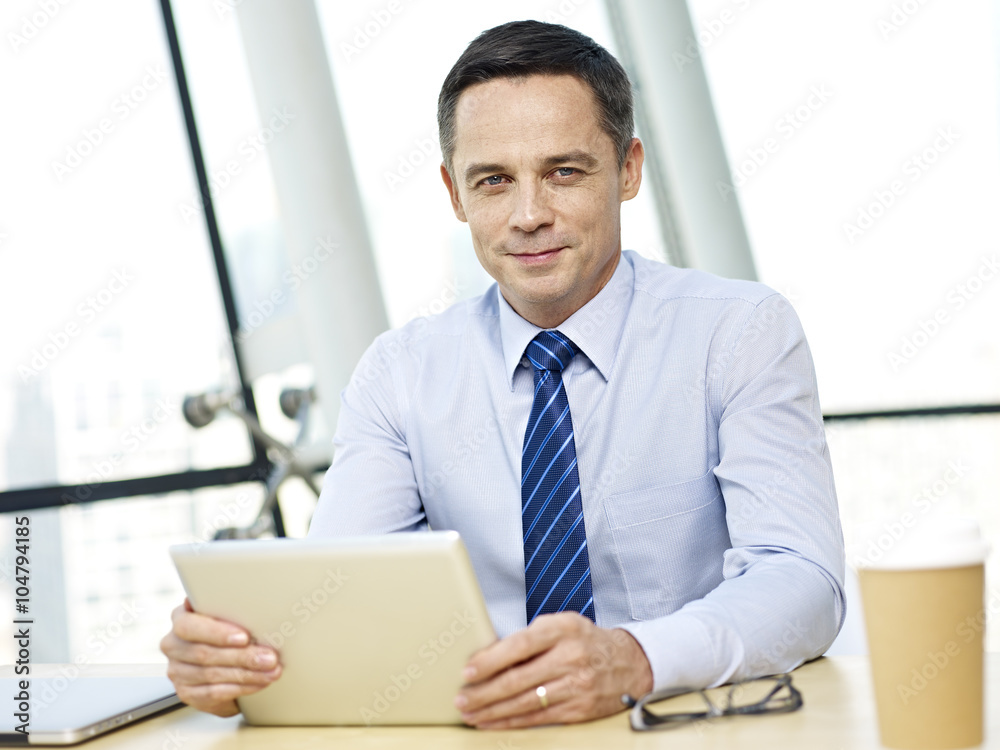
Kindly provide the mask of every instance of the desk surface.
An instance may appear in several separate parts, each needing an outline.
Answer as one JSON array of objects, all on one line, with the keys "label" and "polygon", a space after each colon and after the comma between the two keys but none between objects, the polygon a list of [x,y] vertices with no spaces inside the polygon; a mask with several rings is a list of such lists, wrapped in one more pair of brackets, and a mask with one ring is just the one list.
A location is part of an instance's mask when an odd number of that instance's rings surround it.
[{"label": "desk surface", "polygon": [[[489,733],[462,727],[403,727],[381,728],[339,727],[250,727],[238,717],[223,720],[185,707],[118,731],[79,746],[88,750],[215,750],[280,748],[287,750],[328,747],[420,750],[424,748],[447,749],[530,750],[534,748],[669,748],[673,750],[692,748],[791,748],[854,750],[880,748],[867,657],[840,656],[817,660],[794,671],[794,680],[804,697],[804,707],[793,714],[725,718],[667,731],[639,733],[630,730],[626,713],[586,724]],[[1000,654],[987,654],[986,747],[1000,747],[1000,711],[988,709],[1000,690]],[[89,677],[122,674],[163,674],[163,665],[93,665],[86,670]],[[34,676],[44,676],[45,666],[33,669]]]}]

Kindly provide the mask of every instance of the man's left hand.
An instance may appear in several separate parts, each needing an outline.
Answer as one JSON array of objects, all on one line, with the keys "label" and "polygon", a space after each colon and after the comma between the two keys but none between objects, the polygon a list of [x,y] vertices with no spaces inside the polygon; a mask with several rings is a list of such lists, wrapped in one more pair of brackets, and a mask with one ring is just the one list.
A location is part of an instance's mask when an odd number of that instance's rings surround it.
[{"label": "man's left hand", "polygon": [[[483,729],[504,729],[548,724],[580,722],[609,715],[624,709],[620,696],[627,693],[637,697],[650,691],[653,684],[651,667],[639,643],[625,630],[599,628],[590,620],[576,613],[562,612],[537,617],[528,627],[481,650],[472,656],[463,674],[467,681],[455,701],[466,723]],[[539,685],[545,688],[544,700],[537,692]]]}]

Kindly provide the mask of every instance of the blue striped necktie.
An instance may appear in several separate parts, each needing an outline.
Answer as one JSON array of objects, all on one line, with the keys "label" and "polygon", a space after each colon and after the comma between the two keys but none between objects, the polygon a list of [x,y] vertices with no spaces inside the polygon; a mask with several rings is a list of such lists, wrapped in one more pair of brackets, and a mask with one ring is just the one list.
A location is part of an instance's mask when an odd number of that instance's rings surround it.
[{"label": "blue striped necktie", "polygon": [[522,457],[522,524],[524,539],[526,610],[528,623],[540,614],[562,611],[576,611],[596,621],[573,428],[562,372],[576,353],[576,346],[558,331],[543,331],[530,342],[525,352],[534,369],[534,399],[525,435]]}]

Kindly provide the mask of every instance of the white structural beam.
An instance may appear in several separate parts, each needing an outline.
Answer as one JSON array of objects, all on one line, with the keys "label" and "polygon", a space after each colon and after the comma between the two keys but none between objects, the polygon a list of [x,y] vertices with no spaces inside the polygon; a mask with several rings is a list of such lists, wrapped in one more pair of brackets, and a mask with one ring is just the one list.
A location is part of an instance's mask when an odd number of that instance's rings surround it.
[{"label": "white structural beam", "polygon": [[647,150],[649,168],[672,262],[733,278],[756,279],[755,265],[736,193],[719,189],[732,181],[705,72],[695,39],[689,8],[685,0],[606,0],[622,62],[628,70],[637,91],[637,119]]},{"label": "white structural beam", "polygon": [[274,177],[290,265],[300,282],[295,291],[308,357],[315,370],[317,395],[330,430],[336,425],[340,394],[363,351],[388,325],[370,241],[314,0],[250,0],[239,4],[237,13],[261,122],[265,126],[276,118],[287,122],[287,132],[266,145]]}]

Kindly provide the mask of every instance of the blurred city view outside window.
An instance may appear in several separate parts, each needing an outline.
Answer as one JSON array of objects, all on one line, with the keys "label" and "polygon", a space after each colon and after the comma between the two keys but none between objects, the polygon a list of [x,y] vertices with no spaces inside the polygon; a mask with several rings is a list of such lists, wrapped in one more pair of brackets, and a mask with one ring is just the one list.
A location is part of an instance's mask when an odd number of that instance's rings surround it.
[{"label": "blurred city view outside window", "polygon": [[[0,294],[4,323],[0,361],[0,490],[79,484],[64,502],[88,501],[94,487],[109,481],[249,464],[253,455],[245,427],[237,419],[221,417],[205,430],[192,429],[181,416],[184,395],[237,384],[233,355],[204,221],[186,221],[177,204],[198,192],[159,7],[155,1],[99,0],[84,4],[54,4],[51,18],[38,2],[6,2],[0,16],[0,97],[9,103],[0,158]],[[217,509],[229,507],[235,522],[254,515],[263,494],[257,485],[83,504],[32,512],[33,613],[39,622],[34,659],[71,662],[79,654],[96,661],[153,660],[170,611],[183,594],[166,551],[167,544],[200,537]],[[12,570],[0,566],[0,601],[12,612]],[[13,514],[0,516],[0,533],[13,541]],[[4,638],[0,660],[13,654]],[[5,543],[0,563],[14,559]]]}]

